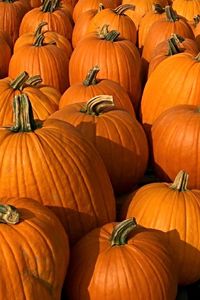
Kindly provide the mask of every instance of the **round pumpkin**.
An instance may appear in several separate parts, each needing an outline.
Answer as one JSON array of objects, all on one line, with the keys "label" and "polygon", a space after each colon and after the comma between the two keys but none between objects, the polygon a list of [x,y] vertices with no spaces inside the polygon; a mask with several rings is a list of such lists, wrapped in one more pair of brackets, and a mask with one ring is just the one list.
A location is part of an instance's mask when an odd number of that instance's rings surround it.
[{"label": "round pumpkin", "polygon": [[59,300],[61,296],[61,292],[68,266],[69,258],[69,247],[68,238],[58,218],[47,208],[36,201],[29,198],[11,198],[8,197],[0,199],[0,247],[1,255],[0,260],[2,267],[0,273],[0,281],[5,293],[4,299],[30,299],[34,300],[41,299],[49,300],[52,299]]},{"label": "round pumpkin", "polygon": [[32,116],[32,111],[28,97],[24,94],[14,97],[13,109],[15,113],[13,126],[8,128],[1,128],[0,133],[0,179],[1,183],[0,190],[1,197],[30,197],[51,208],[53,212],[57,215],[69,236],[69,240],[71,244],[75,242],[90,230],[111,221],[115,220],[115,201],[111,184],[106,170],[102,160],[94,146],[90,143],[71,125],[59,120],[49,119],[43,122],[34,120]]},{"label": "round pumpkin", "polygon": [[148,159],[148,146],[146,137],[143,129],[139,122],[135,118],[130,116],[126,111],[118,109],[112,109],[114,105],[113,96],[101,95],[88,100],[87,103],[76,103],[66,106],[62,109],[52,114],[50,118],[63,120],[73,125],[91,142],[95,145],[103,160],[108,172],[115,194],[127,192],[143,177],[147,167]]},{"label": "round pumpkin", "polygon": [[66,292],[68,299],[73,300],[83,299],[86,300],[98,300],[102,299],[109,300],[117,300],[132,299],[137,300],[141,299],[158,300],[164,300],[175,299],[177,291],[177,280],[176,265],[171,256],[171,252],[163,232],[140,227],[134,219],[129,219],[119,223],[109,223],[100,228],[93,230],[80,240],[72,249],[68,275],[66,279]]},{"label": "round pumpkin", "polygon": [[129,205],[126,218],[136,217],[139,224],[146,227],[160,230],[166,232],[177,265],[178,275],[178,282],[182,285],[188,285],[200,279],[200,242],[198,238],[200,225],[200,190],[190,190],[187,188],[188,174],[180,170],[173,183],[159,182],[145,185],[136,191],[133,196],[132,200]]}]

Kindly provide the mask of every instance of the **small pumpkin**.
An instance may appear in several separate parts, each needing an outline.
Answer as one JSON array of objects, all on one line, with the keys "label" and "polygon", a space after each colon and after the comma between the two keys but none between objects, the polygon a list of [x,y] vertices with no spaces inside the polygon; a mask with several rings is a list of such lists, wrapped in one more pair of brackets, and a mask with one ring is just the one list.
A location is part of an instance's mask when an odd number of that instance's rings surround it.
[{"label": "small pumpkin", "polygon": [[144,228],[136,224],[136,220],[131,218],[118,223],[110,223],[92,231],[80,240],[72,249],[68,275],[64,286],[68,299],[75,300],[80,299],[89,300],[98,300],[102,299],[109,300],[117,300],[132,299],[137,300],[141,299],[158,300],[164,300],[175,299],[177,291],[177,280],[176,265],[172,259],[171,252],[163,232]]},{"label": "small pumpkin", "polygon": [[145,185],[136,191],[133,195],[132,201],[130,202],[126,216],[126,218],[136,217],[138,221],[142,226],[159,230],[166,232],[176,263],[177,261],[178,279],[179,285],[188,285],[200,279],[200,242],[198,238],[200,225],[200,190],[191,190],[187,189],[188,175],[185,171],[180,171],[177,175],[173,183],[162,182],[153,183]]}]

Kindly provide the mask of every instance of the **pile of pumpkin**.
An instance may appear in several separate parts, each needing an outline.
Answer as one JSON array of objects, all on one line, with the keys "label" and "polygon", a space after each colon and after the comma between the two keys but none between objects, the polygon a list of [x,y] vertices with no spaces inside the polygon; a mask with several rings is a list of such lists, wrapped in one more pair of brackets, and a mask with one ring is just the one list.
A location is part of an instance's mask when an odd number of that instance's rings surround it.
[{"label": "pile of pumpkin", "polygon": [[[200,281],[200,69],[200,2],[192,0],[24,0],[0,0],[0,217],[1,266],[0,281],[2,296],[5,300],[68,300],[163,300],[188,299],[187,287]],[[182,294],[177,291],[182,287]]]}]

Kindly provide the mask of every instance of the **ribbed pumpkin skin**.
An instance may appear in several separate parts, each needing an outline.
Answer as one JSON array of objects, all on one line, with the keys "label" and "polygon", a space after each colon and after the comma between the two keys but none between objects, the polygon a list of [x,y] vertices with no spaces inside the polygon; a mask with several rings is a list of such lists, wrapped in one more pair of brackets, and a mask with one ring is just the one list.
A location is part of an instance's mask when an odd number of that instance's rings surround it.
[{"label": "ribbed pumpkin skin", "polygon": [[23,92],[27,94],[31,102],[35,119],[43,120],[48,119],[46,118],[58,109],[58,105],[61,94],[55,89],[51,87],[42,88],[38,87],[23,87],[22,91],[18,90],[14,90],[10,85],[13,79],[8,77],[0,80],[0,126],[4,126],[13,123],[13,114],[12,110],[13,100],[14,96]]},{"label": "ribbed pumpkin skin", "polygon": [[193,18],[198,14],[199,14],[200,8],[200,4],[198,0],[194,0],[190,1],[186,0],[174,0],[172,5],[174,9],[175,10],[176,10],[179,15],[181,15],[187,19],[188,21],[193,22]]},{"label": "ribbed pumpkin skin", "polygon": [[[165,183],[151,183],[153,184],[148,184],[140,188],[134,195],[131,202],[130,202],[126,218],[135,217],[138,223],[145,227],[157,229],[167,232],[169,241],[172,249],[175,260],[177,263],[177,270],[179,270],[179,284],[189,284],[200,279],[200,242],[198,236],[199,236],[200,220],[200,190],[195,190],[179,191],[169,188],[169,184]],[[172,165],[175,162],[171,162]]]},{"label": "ribbed pumpkin skin", "polygon": [[62,95],[60,99],[59,106],[59,108],[63,108],[64,106],[69,105],[75,103],[85,102],[97,95],[112,95],[114,99],[115,106],[119,108],[124,109],[129,112],[131,116],[135,117],[135,112],[132,104],[130,98],[123,88],[117,82],[110,80],[106,79],[103,79],[96,82],[98,83],[87,86],[86,86],[82,83],[78,83],[70,86]]},{"label": "ribbed pumpkin skin", "polygon": [[200,128],[199,124],[200,120],[200,115],[197,110],[197,106],[189,105],[179,105],[170,109],[163,113],[154,123],[151,131],[152,139],[153,155],[155,170],[158,176],[164,180],[173,180],[177,173],[180,169],[185,170],[189,175],[188,187],[193,188],[200,189],[200,177],[199,173],[200,163],[199,151],[200,143],[198,137],[200,133]]},{"label": "ribbed pumpkin skin", "polygon": [[26,299],[35,300],[39,299],[52,300],[52,299],[59,300],[61,295],[61,291],[68,265],[69,259],[69,246],[67,236],[59,221],[51,211],[34,200],[27,198],[9,198],[5,199],[0,199],[1,203],[13,205],[18,209],[21,215],[20,223],[14,225],[0,224],[0,246],[1,254],[0,261],[2,266],[1,273],[0,285],[3,289],[4,293],[3,299],[7,300],[12,299]]},{"label": "ribbed pumpkin skin", "polygon": [[114,8],[121,4],[121,0],[101,0],[103,1],[95,0],[79,0],[74,7],[73,14],[73,18],[74,22],[76,22],[81,14],[86,11],[92,9],[98,9],[99,4],[102,3],[105,8]]},{"label": "ribbed pumpkin skin", "polygon": [[101,228],[94,230],[88,234],[77,243],[72,250],[69,270],[67,280],[68,293],[69,297],[64,299],[77,300],[103,300],[101,299],[110,300],[140,300],[144,299],[155,300],[174,300],[176,296],[176,272],[170,256],[168,247],[163,238],[163,233],[142,229],[134,234],[130,234],[126,245],[111,247],[110,242],[111,233],[115,224],[107,224]]},{"label": "ribbed pumpkin skin", "polygon": [[69,75],[70,85],[81,82],[85,79],[85,75],[92,66],[97,65],[101,68],[97,75],[97,79],[109,79],[118,82],[125,90],[129,95],[134,107],[137,111],[141,94],[141,81],[140,79],[141,63],[139,52],[135,45],[131,41],[125,40],[118,40],[113,42],[109,41],[103,40],[96,36],[91,36],[84,39],[80,41],[80,42],[74,50],[70,59],[69,66]]},{"label": "ribbed pumpkin skin", "polygon": [[44,123],[42,128],[38,129],[33,132],[23,133],[15,133],[11,132],[7,129],[1,129],[0,134],[0,179],[1,183],[0,192],[0,196],[25,197],[30,197],[46,205],[52,209],[58,217],[69,235],[70,242],[73,243],[90,230],[96,227],[115,219],[115,202],[111,184],[104,166],[102,160],[93,146],[86,141],[71,125],[61,121],[47,119]]},{"label": "ribbed pumpkin skin", "polygon": [[64,50],[59,48],[54,45],[49,44],[38,47],[29,45],[22,47],[12,55],[9,65],[9,70],[8,75],[14,79],[19,74],[24,71],[28,72],[29,76],[40,75],[45,85],[49,85],[57,89],[62,93],[68,88],[69,84],[68,73],[69,59],[68,55]]},{"label": "ribbed pumpkin skin", "polygon": [[104,9],[96,14],[89,23],[87,32],[92,32],[96,31],[100,28],[105,24],[109,25],[109,30],[116,30],[120,32],[120,38],[129,40],[136,44],[137,38],[137,30],[135,25],[131,18],[124,14],[127,12],[125,10],[123,14],[118,14],[113,10],[109,8],[106,9]]},{"label": "ribbed pumpkin skin", "polygon": [[200,63],[194,59],[194,56],[188,53],[182,53],[171,57],[167,59],[160,63],[151,75],[145,86],[142,98],[141,105],[141,114],[142,122],[146,129],[148,131],[153,123],[160,114],[169,108],[181,104],[191,104],[196,105],[200,104],[199,92],[199,79]]},{"label": "ribbed pumpkin skin", "polygon": [[[70,57],[72,52],[72,47],[70,41],[65,37],[56,32],[50,31],[46,31],[44,35],[44,43],[46,43],[55,42],[57,47],[63,49],[68,55],[68,57]],[[34,33],[29,33],[31,32],[23,34],[16,40],[13,50],[13,52],[15,52],[21,47],[31,45],[34,43],[35,37]],[[44,31],[43,29],[42,32]]]},{"label": "ribbed pumpkin skin", "polygon": [[12,45],[13,46],[15,41],[19,35],[19,29],[22,18],[31,7],[28,1],[26,0],[16,0],[13,2],[0,2],[0,31],[4,31],[9,35],[11,39]]},{"label": "ribbed pumpkin skin", "polygon": [[147,12],[152,10],[152,5],[158,3],[162,6],[168,5],[169,3],[169,1],[167,0],[142,0],[144,1],[138,0],[122,0],[122,4],[131,4],[135,5],[135,11],[143,15]]},{"label": "ribbed pumpkin skin", "polygon": [[85,103],[76,103],[67,106],[51,115],[51,118],[59,119],[68,122],[77,128],[83,135],[86,138],[93,143],[103,159],[109,175],[115,193],[121,193],[129,191],[143,176],[146,170],[148,161],[148,146],[146,137],[144,131],[139,122],[125,111],[118,109],[105,112],[98,116],[89,115],[80,111],[84,104]]},{"label": "ribbed pumpkin skin", "polygon": [[23,18],[21,22],[19,31],[19,35],[30,32],[34,32],[41,21],[45,21],[49,23],[44,27],[50,31],[54,31],[64,36],[68,39],[71,40],[73,27],[69,16],[67,12],[66,12],[64,8],[57,9],[51,13],[47,12],[43,12],[40,7],[38,9],[38,7],[29,11]]}]

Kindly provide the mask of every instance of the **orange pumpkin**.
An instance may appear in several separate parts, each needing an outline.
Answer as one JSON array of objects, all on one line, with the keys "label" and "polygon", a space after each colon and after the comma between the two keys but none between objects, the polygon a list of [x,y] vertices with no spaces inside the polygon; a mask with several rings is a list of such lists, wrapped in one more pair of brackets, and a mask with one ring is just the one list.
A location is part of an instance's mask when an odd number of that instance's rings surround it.
[{"label": "orange pumpkin", "polygon": [[119,223],[113,223],[107,224],[100,228],[93,230],[80,240],[72,249],[68,275],[66,282],[66,294],[70,300],[80,299],[89,300],[117,300],[132,299],[137,300],[141,299],[156,300],[164,300],[175,299],[177,290],[177,282],[176,265],[172,259],[171,252],[163,232],[149,229],[138,226],[134,219],[129,219]]},{"label": "orange pumpkin", "polygon": [[125,91],[123,87],[116,82],[108,79],[103,79],[99,80],[96,78],[98,73],[101,69],[97,66],[94,66],[88,73],[84,81],[70,86],[61,96],[59,104],[59,108],[62,108],[67,105],[74,103],[81,102],[85,102],[89,99],[93,98],[94,96],[101,95],[105,94],[114,96],[115,107],[125,110],[129,112],[131,116],[135,117],[135,112],[132,104],[130,99],[128,95]]},{"label": "orange pumpkin", "polygon": [[178,14],[184,17],[190,22],[192,22],[195,15],[196,16],[200,11],[200,5],[199,1],[193,0],[190,1],[186,0],[174,0],[172,5],[173,5],[174,10],[176,10]]},{"label": "orange pumpkin", "polygon": [[7,76],[8,74],[8,68],[11,57],[11,49],[4,36],[0,31],[0,78],[3,78]]},{"label": "orange pumpkin", "polygon": [[7,197],[0,199],[0,250],[2,254],[0,260],[3,267],[0,272],[1,278],[1,284],[5,294],[4,299],[30,299],[34,300],[41,299],[49,300],[51,299],[60,300],[62,287],[68,266],[69,258],[69,247],[68,238],[61,224],[58,219],[50,210],[34,200],[27,198],[11,198]]},{"label": "orange pumpkin", "polygon": [[146,227],[161,230],[167,233],[168,239],[173,252],[174,258],[177,263],[178,277],[179,284],[185,285],[197,281],[200,277],[200,241],[197,237],[199,233],[200,223],[200,190],[190,190],[187,188],[188,174],[182,171],[180,171],[172,184],[164,182],[153,183],[145,185],[136,191],[133,196],[132,200],[129,205],[128,211],[126,217],[130,218],[134,216],[137,218],[139,224]]},{"label": "orange pumpkin", "polygon": [[135,11],[141,15],[143,16],[148,12],[152,10],[152,6],[156,4],[160,4],[163,7],[169,4],[169,1],[167,0],[142,0],[144,1],[138,0],[122,0],[122,4],[133,4],[131,5],[135,6]]},{"label": "orange pumpkin", "polygon": [[26,93],[30,99],[32,104],[33,112],[35,118],[42,120],[44,120],[50,115],[58,109],[58,105],[61,95],[56,89],[47,86],[44,90],[40,85],[42,81],[40,76],[35,76],[30,79],[28,73],[24,72],[18,75],[15,79],[8,77],[0,80],[0,125],[3,126],[10,124],[12,124],[13,120],[12,105],[13,97],[21,93]]},{"label": "orange pumpkin", "polygon": [[115,219],[115,201],[111,184],[103,162],[96,150],[73,126],[59,120],[49,119],[43,122],[34,120],[32,116],[32,112],[29,100],[27,96],[23,94],[14,98],[14,118],[15,122],[11,128],[1,128],[0,133],[0,195],[3,197],[30,197],[51,208],[59,218],[68,234],[70,243],[72,244],[85,234],[92,229],[102,225]]},{"label": "orange pumpkin", "polygon": [[97,65],[101,68],[97,76],[97,79],[109,79],[115,81],[121,85],[129,95],[135,109],[138,108],[141,95],[141,80],[140,76],[141,66],[141,62],[139,52],[136,46],[129,40],[118,38],[120,32],[114,31],[108,31],[108,26],[104,25],[99,32],[89,34],[86,38],[82,39],[72,53],[69,64],[69,73],[70,85],[83,81],[85,77],[85,75],[92,66]]},{"label": "orange pumpkin", "polygon": [[66,90],[69,85],[68,73],[69,59],[68,55],[63,49],[59,48],[53,43],[46,44],[44,43],[45,37],[43,33],[42,33],[36,37],[34,43],[25,45],[19,48],[12,56],[9,65],[9,71],[8,75],[13,78],[17,77],[20,72],[26,71],[30,76],[34,76],[36,74],[40,75],[44,84],[49,85],[57,89],[62,93]]},{"label": "orange pumpkin", "polygon": [[91,142],[95,145],[103,160],[107,169],[114,191],[117,194],[130,191],[133,185],[137,183],[143,176],[146,170],[148,161],[148,146],[145,134],[143,128],[137,120],[129,115],[126,111],[118,109],[111,109],[114,105],[113,98],[112,96],[101,95],[103,96],[97,96],[87,101],[87,103],[76,103],[66,106],[62,109],[52,114],[50,118],[63,120],[71,124],[75,127]]}]

